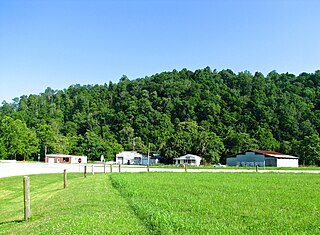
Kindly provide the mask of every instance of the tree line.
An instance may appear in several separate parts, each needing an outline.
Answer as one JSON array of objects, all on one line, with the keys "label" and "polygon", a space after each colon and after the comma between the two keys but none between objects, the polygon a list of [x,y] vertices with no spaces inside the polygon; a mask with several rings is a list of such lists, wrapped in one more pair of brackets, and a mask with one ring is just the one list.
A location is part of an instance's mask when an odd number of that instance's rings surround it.
[{"label": "tree line", "polygon": [[17,97],[11,103],[3,102],[0,108],[0,159],[33,159],[40,153],[43,159],[45,147],[48,153],[57,153],[85,155],[91,160],[98,160],[102,154],[109,160],[113,160],[116,153],[125,150],[135,150],[146,154],[149,142],[153,153],[161,153],[166,163],[171,163],[173,158],[188,153],[199,155],[209,163],[224,161],[226,156],[250,149],[271,150],[298,156],[301,164],[313,165],[320,164],[320,70],[313,73],[302,73],[298,75],[273,71],[266,76],[256,71],[254,75],[247,71],[236,74],[230,69],[219,71],[207,67],[194,71],[185,69],[161,73],[133,80],[124,75],[118,83],[109,82],[103,85],[73,85],[63,90],[54,90],[48,87],[42,94]]}]

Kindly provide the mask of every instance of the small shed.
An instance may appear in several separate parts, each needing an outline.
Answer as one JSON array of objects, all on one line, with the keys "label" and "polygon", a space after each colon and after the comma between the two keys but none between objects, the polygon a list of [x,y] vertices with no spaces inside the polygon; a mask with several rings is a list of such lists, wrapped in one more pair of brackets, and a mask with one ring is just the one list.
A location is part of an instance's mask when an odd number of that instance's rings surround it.
[{"label": "small shed", "polygon": [[236,154],[237,155],[228,156],[226,162],[228,166],[263,166],[284,167],[298,167],[298,157],[292,156],[277,152],[264,150],[248,150],[248,151]]},{"label": "small shed", "polygon": [[116,155],[116,162],[117,164],[138,165],[142,164],[142,160],[144,157],[144,155],[140,153],[138,153],[134,151],[123,151],[117,154]]},{"label": "small shed", "polygon": [[47,154],[45,160],[45,162],[50,164],[53,163],[62,163],[66,164],[79,163],[87,163],[87,156],[78,156],[74,155],[56,154]]},{"label": "small shed", "polygon": [[175,161],[175,165],[184,164],[192,166],[200,166],[200,161],[201,163],[202,158],[196,155],[191,154],[187,154],[178,158],[174,158],[173,160]]}]

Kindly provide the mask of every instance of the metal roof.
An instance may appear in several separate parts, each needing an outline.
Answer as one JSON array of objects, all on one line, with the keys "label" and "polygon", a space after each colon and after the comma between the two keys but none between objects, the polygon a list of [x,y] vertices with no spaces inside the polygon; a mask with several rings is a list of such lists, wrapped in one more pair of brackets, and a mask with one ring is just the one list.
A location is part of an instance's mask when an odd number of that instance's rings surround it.
[{"label": "metal roof", "polygon": [[278,158],[296,159],[298,159],[298,157],[294,156],[288,155],[281,153],[273,151],[261,150],[249,150],[249,151],[257,153],[264,154],[264,155],[273,157]]},{"label": "metal roof", "polygon": [[277,158],[290,159],[298,159],[298,157],[294,156],[288,155],[281,153],[273,151],[263,150],[247,150],[247,151],[236,154],[229,156],[227,157],[235,157],[236,155],[243,154],[247,152],[253,152],[265,155],[266,156]]},{"label": "metal roof", "polygon": [[280,155],[285,155],[283,154],[278,152],[265,150],[249,150],[246,152],[250,151],[263,154],[267,154]]}]

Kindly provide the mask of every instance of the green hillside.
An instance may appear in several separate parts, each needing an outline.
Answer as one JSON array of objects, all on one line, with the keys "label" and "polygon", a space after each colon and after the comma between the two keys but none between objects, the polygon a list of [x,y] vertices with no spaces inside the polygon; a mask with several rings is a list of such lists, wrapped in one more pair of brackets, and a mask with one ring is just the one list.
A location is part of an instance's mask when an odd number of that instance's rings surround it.
[{"label": "green hillside", "polygon": [[0,157],[6,159],[33,159],[39,152],[43,157],[45,145],[48,153],[58,153],[87,155],[90,160],[98,160],[102,154],[111,160],[118,151],[134,149],[141,152],[147,152],[148,143],[151,143],[151,152],[162,154],[167,162],[171,162],[172,158],[187,153],[196,154],[205,158],[207,162],[223,161],[225,156],[249,149],[274,150],[299,156],[300,162],[311,165],[319,164],[320,154],[320,70],[313,73],[302,73],[298,76],[288,73],[282,74],[272,71],[266,76],[260,73],[243,72],[236,74],[232,70],[213,71],[208,67],[194,71],[184,69],[180,71],[165,72],[148,77],[130,80],[124,75],[117,84],[112,83],[101,85],[73,85],[66,89],[57,91],[47,88],[43,94],[17,97],[12,103],[3,102],[0,111]]}]

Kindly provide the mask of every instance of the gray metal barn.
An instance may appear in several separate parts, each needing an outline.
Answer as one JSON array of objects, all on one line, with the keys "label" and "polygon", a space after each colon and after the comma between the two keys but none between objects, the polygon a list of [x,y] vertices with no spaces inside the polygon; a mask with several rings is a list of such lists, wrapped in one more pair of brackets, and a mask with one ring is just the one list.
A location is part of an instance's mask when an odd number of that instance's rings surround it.
[{"label": "gray metal barn", "polygon": [[263,166],[284,167],[298,167],[298,157],[293,156],[280,153],[271,151],[261,150],[248,150],[248,151],[236,154],[237,155],[228,156],[227,159],[226,164],[229,166]]}]

